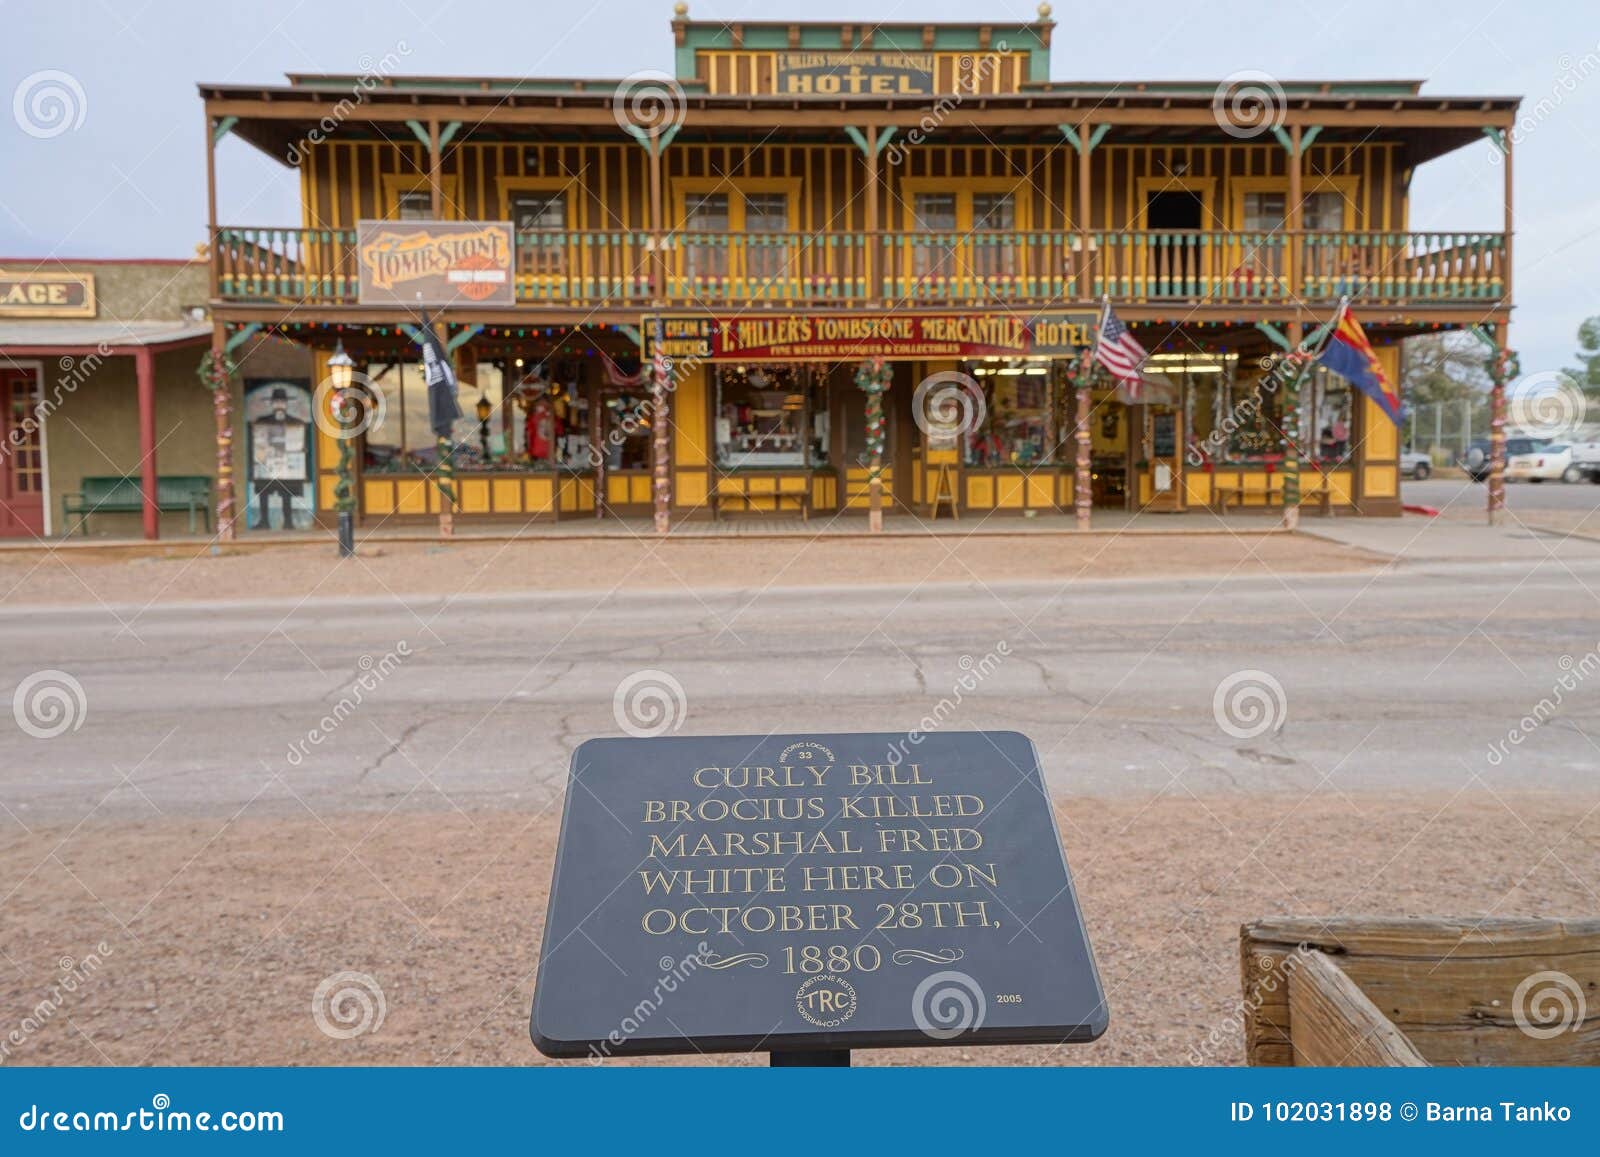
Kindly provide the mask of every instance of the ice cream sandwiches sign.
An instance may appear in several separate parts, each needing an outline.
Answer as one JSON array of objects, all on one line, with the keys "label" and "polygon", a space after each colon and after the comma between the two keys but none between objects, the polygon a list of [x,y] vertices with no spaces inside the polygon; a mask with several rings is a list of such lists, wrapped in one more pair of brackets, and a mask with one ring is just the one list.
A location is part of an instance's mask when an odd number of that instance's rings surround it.
[{"label": "ice cream sandwiches sign", "polygon": [[358,223],[359,276],[359,303],[364,304],[388,304],[441,306],[468,303],[512,306],[515,300],[514,281],[515,252],[513,226],[509,222],[433,221],[362,221]]}]

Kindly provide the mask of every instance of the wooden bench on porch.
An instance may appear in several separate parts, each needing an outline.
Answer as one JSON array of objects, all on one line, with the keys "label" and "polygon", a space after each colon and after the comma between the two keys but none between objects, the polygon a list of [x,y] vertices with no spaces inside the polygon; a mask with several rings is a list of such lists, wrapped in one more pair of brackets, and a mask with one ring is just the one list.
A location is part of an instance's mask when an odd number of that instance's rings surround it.
[{"label": "wooden bench on porch", "polygon": [[[62,495],[63,535],[70,535],[72,515],[79,515],[79,527],[87,536],[89,515],[108,513],[140,513],[144,507],[143,487],[139,476],[87,476],[82,479],[82,490]],[[189,533],[195,533],[197,514],[203,519],[207,534],[211,529],[211,479],[207,476],[175,476],[160,476],[157,483],[156,506],[160,512],[187,511],[189,519]]]},{"label": "wooden bench on porch", "polygon": [[780,513],[787,509],[799,514],[803,521],[809,521],[811,509],[811,488],[809,476],[802,474],[731,473],[717,478],[708,497],[713,519],[719,520],[727,513],[750,513],[759,514]]},{"label": "wooden bench on porch", "polygon": [[1247,496],[1260,496],[1263,501],[1259,504],[1266,507],[1281,505],[1283,499],[1282,490],[1269,488],[1263,489],[1246,487],[1242,482],[1236,485],[1224,486],[1216,484],[1213,488],[1213,504],[1218,514],[1226,514],[1231,503],[1243,507],[1247,505]]}]

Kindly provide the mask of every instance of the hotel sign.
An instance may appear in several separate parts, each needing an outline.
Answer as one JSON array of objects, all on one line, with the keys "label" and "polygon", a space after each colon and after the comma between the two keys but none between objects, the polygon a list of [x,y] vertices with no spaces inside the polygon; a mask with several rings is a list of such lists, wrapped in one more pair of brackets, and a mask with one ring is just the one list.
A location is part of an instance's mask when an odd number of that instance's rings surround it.
[{"label": "hotel sign", "polygon": [[[598,1059],[629,1054],[1087,1042],[1104,1032],[1108,1015],[1033,743],[1021,733],[908,731],[890,733],[590,739],[573,753],[529,1027],[534,1044],[548,1056]],[[991,651],[984,664],[1006,661]]]},{"label": "hotel sign", "polygon": [[94,318],[97,313],[94,275],[87,273],[9,273],[0,271],[0,316],[46,318]]},{"label": "hotel sign", "polygon": [[934,57],[932,53],[809,51],[784,51],[776,53],[776,92],[785,95],[905,96],[931,95],[934,90]]},{"label": "hotel sign", "polygon": [[[876,315],[782,314],[748,313],[724,317],[707,314],[660,315],[663,354],[676,359],[763,361],[838,361],[876,357],[906,359],[965,358],[989,356],[1073,356],[1092,343],[1096,319],[1094,313],[947,313],[895,313]],[[643,320],[647,358],[655,356],[655,315]]]},{"label": "hotel sign", "polygon": [[515,250],[513,225],[509,222],[364,220],[358,223],[358,303],[365,305],[446,306],[462,304],[508,306],[515,305]]}]

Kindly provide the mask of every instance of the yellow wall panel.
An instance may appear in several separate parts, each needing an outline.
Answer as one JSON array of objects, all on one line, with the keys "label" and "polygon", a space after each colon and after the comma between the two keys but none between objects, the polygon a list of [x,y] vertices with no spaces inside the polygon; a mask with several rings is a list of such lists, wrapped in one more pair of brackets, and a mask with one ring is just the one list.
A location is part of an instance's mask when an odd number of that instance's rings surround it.
[{"label": "yellow wall panel", "polygon": [[613,505],[627,504],[630,500],[629,493],[629,478],[621,476],[611,475],[606,478],[606,501]]},{"label": "yellow wall panel", "polygon": [[967,478],[967,507],[974,509],[987,509],[994,506],[994,477],[986,475],[974,475]]},{"label": "yellow wall panel", "polygon": [[337,483],[337,475],[323,474],[319,476],[318,503],[320,509],[327,510],[333,509],[335,500],[334,493]]},{"label": "yellow wall panel", "polygon": [[1398,430],[1376,403],[1362,394],[1365,431],[1363,442],[1364,457],[1369,460],[1376,459],[1385,460],[1396,459],[1398,451]]},{"label": "yellow wall panel", "polygon": [[487,479],[457,478],[459,510],[464,513],[480,514],[490,512],[489,487]]},{"label": "yellow wall panel", "polygon": [[[1398,469],[1391,466],[1375,466],[1364,468],[1364,493],[1366,497],[1381,498],[1398,497]],[[1387,421],[1380,413],[1380,420]]]},{"label": "yellow wall panel", "polygon": [[1057,474],[1057,480],[1058,506],[1067,507],[1072,505],[1074,501],[1074,475],[1066,473]]},{"label": "yellow wall panel", "polygon": [[395,507],[395,483],[391,480],[377,480],[365,479],[363,483],[363,509],[367,514],[384,515],[392,513]]},{"label": "yellow wall panel", "polygon": [[1054,475],[1046,473],[1036,473],[1027,476],[1027,506],[1032,507],[1050,507],[1054,505]]},{"label": "yellow wall panel", "polygon": [[649,475],[634,475],[629,478],[629,500],[635,504],[649,504],[653,502],[652,488],[653,476]]},{"label": "yellow wall panel", "polygon": [[522,509],[522,482],[518,479],[494,479],[492,484],[493,509],[499,513],[520,513]]},{"label": "yellow wall panel", "polygon": [[552,510],[554,499],[554,480],[550,478],[533,478],[524,480],[525,510],[530,513],[547,513]]},{"label": "yellow wall panel", "polygon": [[702,466],[708,463],[706,436],[708,426],[708,392],[706,382],[706,368],[701,366],[685,374],[673,394],[671,419],[674,427],[674,461],[679,466]]},{"label": "yellow wall panel", "polygon": [[1212,499],[1211,482],[1211,476],[1203,472],[1197,471],[1184,473],[1185,498],[1187,505],[1209,505]]},{"label": "yellow wall panel", "polygon": [[677,505],[690,507],[703,505],[707,497],[707,483],[706,474],[699,472],[679,472],[675,478],[674,498]]},{"label": "yellow wall panel", "polygon": [[404,479],[396,481],[396,509],[403,514],[419,514],[426,513],[428,508],[427,491],[433,487],[423,479]]}]

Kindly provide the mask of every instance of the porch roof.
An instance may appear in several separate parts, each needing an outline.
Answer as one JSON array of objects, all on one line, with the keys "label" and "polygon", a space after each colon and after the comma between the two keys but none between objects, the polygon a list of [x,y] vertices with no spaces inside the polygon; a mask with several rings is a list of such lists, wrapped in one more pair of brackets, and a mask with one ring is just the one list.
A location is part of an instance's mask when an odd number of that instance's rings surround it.
[{"label": "porch roof", "polygon": [[103,347],[120,350],[142,347],[165,347],[189,344],[211,336],[213,328],[210,322],[96,319],[92,320],[0,320],[0,352],[19,353],[41,350],[92,353]]}]

